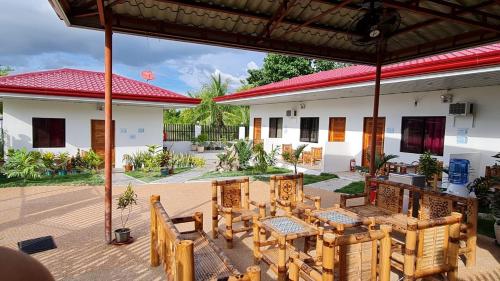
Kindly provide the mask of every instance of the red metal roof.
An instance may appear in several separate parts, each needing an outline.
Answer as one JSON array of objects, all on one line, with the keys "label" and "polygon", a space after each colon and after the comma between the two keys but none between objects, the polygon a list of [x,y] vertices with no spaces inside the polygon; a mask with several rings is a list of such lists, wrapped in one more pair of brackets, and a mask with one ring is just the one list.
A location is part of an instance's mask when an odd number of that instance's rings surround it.
[{"label": "red metal roof", "polygon": [[[0,77],[0,92],[9,93],[18,93],[40,95],[97,98],[104,98],[104,73],[99,72],[71,69],[60,69],[58,70],[53,70],[27,73]],[[149,84],[117,75],[113,74],[113,99],[171,103],[192,104],[198,104],[200,100],[187,97],[177,93]]]},{"label": "red metal roof", "polygon": [[[420,75],[441,72],[446,72],[495,65],[500,64],[500,44],[493,44],[485,46],[439,55],[433,56],[385,66],[382,69],[382,79],[394,78]],[[375,67],[363,65],[355,65],[353,66],[296,77],[282,81],[269,84],[232,94],[216,98],[216,101],[234,100],[260,96],[278,94],[286,92],[327,87],[365,82],[374,81],[375,77]]]}]

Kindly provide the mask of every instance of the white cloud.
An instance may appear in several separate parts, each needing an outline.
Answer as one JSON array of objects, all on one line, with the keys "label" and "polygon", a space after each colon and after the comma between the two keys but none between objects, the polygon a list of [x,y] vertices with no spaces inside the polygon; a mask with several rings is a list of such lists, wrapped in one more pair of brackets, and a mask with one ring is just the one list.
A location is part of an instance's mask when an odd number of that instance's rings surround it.
[{"label": "white cloud", "polygon": [[254,61],[250,61],[247,65],[247,69],[250,70],[254,70],[259,68],[259,67]]}]

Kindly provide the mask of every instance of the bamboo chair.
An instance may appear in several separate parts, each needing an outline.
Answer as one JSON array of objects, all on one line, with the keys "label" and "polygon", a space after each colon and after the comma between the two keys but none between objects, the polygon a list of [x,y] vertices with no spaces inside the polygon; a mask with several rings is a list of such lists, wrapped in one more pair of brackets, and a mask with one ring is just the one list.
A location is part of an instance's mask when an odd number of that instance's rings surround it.
[{"label": "bamboo chair", "polygon": [[[252,231],[250,223],[255,212],[249,208],[251,204],[259,209],[258,214],[262,217],[266,217],[265,210],[266,207],[264,203],[258,203],[255,201],[249,199],[249,177],[244,177],[246,178],[212,182],[212,224],[213,238],[216,239],[219,233],[226,239],[227,248],[232,248],[233,244],[233,236],[235,233]],[[224,218],[226,227],[225,231],[219,230],[218,223],[220,218]],[[233,225],[239,222],[243,222],[243,226],[238,228]]]},{"label": "bamboo chair", "polygon": [[[288,213],[298,213],[299,216],[305,213],[305,209],[320,209],[321,199],[319,196],[313,196],[305,194],[303,190],[303,173],[299,173],[296,175],[277,175],[271,176],[270,183],[270,192],[271,206],[270,210],[271,216],[275,216],[278,208],[284,210]],[[313,205],[305,203],[306,200],[312,201]]]},{"label": "bamboo chair", "polygon": [[[455,211],[459,211],[465,215],[460,227],[460,241],[462,241],[459,250],[459,255],[465,255],[467,267],[475,266],[476,260],[477,220],[477,213],[478,203],[476,198],[458,198],[457,196],[446,194],[439,194],[427,192],[423,192],[420,194],[419,203],[420,207],[419,212],[419,219],[424,220],[433,219],[437,219],[451,215]],[[461,200],[465,202],[459,202],[456,200]]]},{"label": "bamboo chair", "polygon": [[302,276],[305,280],[322,281],[345,280],[369,280],[390,281],[390,263],[391,239],[390,237],[391,227],[386,225],[382,225],[379,230],[372,230],[367,232],[341,236],[331,233],[325,233],[323,237],[321,256],[318,263],[314,264],[310,264],[301,259],[298,252],[293,252],[291,262],[289,266],[289,279],[292,281],[298,281]]},{"label": "bamboo chair", "polygon": [[313,156],[311,151],[303,151],[301,157],[299,161],[299,163],[312,165],[313,161]]},{"label": "bamboo chair", "polygon": [[391,255],[391,265],[398,270],[404,273],[405,280],[414,280],[435,275],[446,274],[448,280],[452,281],[457,280],[458,268],[458,259],[460,228],[461,213],[453,212],[451,216],[443,217],[437,219],[421,220],[413,220],[408,223],[405,244],[396,244]]},{"label": "bamboo chair", "polygon": [[[161,204],[159,195],[152,195],[150,199],[151,209],[151,223],[150,264],[154,267],[162,265],[166,275],[166,280],[180,281],[209,280],[221,280],[236,281],[240,280],[251,281],[260,281],[260,268],[257,266],[252,266],[248,268],[245,274],[241,274],[234,266],[225,254],[211,241],[203,230],[203,213],[197,212],[190,216],[170,218]],[[183,232],[178,231],[175,224],[187,223],[194,222],[194,230]]]},{"label": "bamboo chair", "polygon": [[500,177],[500,165],[494,165],[492,166],[486,166],[485,175],[486,178],[495,177]]},{"label": "bamboo chair", "polygon": [[312,160],[311,164],[315,165],[317,163],[315,162],[320,162],[322,161],[323,153],[323,148],[321,147],[314,147],[312,148],[311,149],[312,156]]}]

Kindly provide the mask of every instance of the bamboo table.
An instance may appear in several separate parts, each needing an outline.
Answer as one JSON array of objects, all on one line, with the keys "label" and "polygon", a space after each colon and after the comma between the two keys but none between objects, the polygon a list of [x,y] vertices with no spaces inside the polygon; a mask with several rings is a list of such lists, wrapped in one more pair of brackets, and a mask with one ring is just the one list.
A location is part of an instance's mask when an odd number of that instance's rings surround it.
[{"label": "bamboo table", "polygon": [[329,227],[333,230],[338,234],[343,234],[346,228],[352,228],[361,226],[365,225],[372,229],[375,223],[374,217],[366,218],[348,210],[336,206],[332,208],[311,211],[306,213],[306,217],[311,221],[318,221]]},{"label": "bamboo table", "polygon": [[[287,264],[291,252],[296,249],[291,244],[295,239],[302,238],[309,239],[307,238],[318,235],[318,239],[322,239],[323,228],[318,228],[290,215],[270,217],[259,220],[258,216],[254,216],[253,232],[254,236],[254,258],[257,263],[261,260],[265,261],[278,276],[278,280],[286,280],[287,274]],[[270,240],[261,241],[261,229],[271,234]],[[302,253],[301,259],[309,259],[308,254]],[[260,248],[266,246],[270,246],[268,249],[262,250]]]}]

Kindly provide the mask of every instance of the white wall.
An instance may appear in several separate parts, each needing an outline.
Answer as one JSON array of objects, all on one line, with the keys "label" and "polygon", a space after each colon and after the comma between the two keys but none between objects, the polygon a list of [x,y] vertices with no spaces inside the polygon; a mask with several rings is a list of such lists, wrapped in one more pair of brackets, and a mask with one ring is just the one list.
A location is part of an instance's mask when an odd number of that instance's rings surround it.
[{"label": "white wall", "polygon": [[[402,116],[447,116],[444,155],[438,158],[448,163],[450,154],[471,153],[479,153],[479,160],[473,169],[480,175],[484,174],[484,166],[494,163],[493,155],[500,151],[500,86],[491,86],[487,87],[454,89],[447,92],[453,95],[453,102],[467,101],[475,103],[476,114],[474,120],[469,117],[454,118],[447,115],[449,104],[440,102],[442,91],[381,95],[379,116],[386,117],[386,130],[384,146],[385,153],[396,154],[400,156],[396,161],[409,163],[418,160],[418,154],[400,152],[401,128]],[[324,171],[330,172],[348,170],[349,166],[349,160],[353,158],[360,164],[362,155],[362,142],[363,118],[372,116],[373,97],[365,97],[347,98],[302,102],[306,108],[300,109],[300,103],[282,103],[263,105],[251,105],[250,139],[253,137],[253,118],[262,117],[262,136],[264,140],[266,149],[270,149],[273,144],[292,143],[295,148],[299,143],[300,117],[319,117],[319,143],[312,143],[307,147],[324,147]],[[328,127],[329,117],[346,117],[346,141],[342,143],[328,143]],[[283,117],[283,139],[268,139],[269,117]],[[457,132],[458,128],[466,128],[468,132],[468,142],[464,144],[457,144]],[[285,111],[292,108],[298,108],[298,118],[285,117]],[[415,100],[419,101],[415,107]]]},{"label": "white wall", "polygon": [[[5,143],[6,148],[25,148],[32,150],[32,117],[55,118],[65,118],[66,136],[66,146],[62,148],[41,148],[36,150],[58,152],[66,151],[74,155],[78,149],[89,150],[91,146],[91,119],[104,120],[104,111],[98,111],[96,103],[82,103],[58,101],[45,101],[5,98],[3,100]],[[123,155],[146,149],[146,145],[155,144],[162,146],[163,115],[162,108],[124,105],[113,105],[113,118],[115,122],[115,167],[121,167]],[[144,133],[139,133],[140,128],[144,129]]]}]

